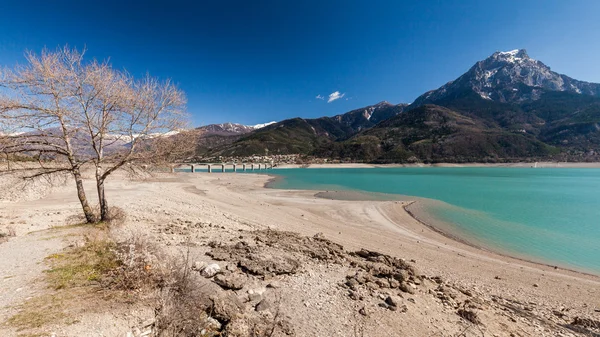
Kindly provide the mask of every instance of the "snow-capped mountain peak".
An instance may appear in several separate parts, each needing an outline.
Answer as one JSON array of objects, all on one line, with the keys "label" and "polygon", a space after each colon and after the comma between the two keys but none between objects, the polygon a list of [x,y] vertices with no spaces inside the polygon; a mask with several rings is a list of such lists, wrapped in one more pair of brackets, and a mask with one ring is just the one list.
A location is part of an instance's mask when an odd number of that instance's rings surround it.
[{"label": "snow-capped mountain peak", "polygon": [[227,134],[231,135],[236,134],[241,134],[248,133],[255,130],[263,128],[274,123],[274,121],[270,122],[253,125],[246,125],[235,123],[228,122],[219,124],[210,124],[197,128],[206,132],[217,134]]},{"label": "snow-capped mountain peak", "polygon": [[531,60],[525,49],[516,49],[511,51],[503,52],[497,52],[492,55],[492,58],[494,58],[498,60],[502,60],[507,62],[514,63],[526,60]]},{"label": "snow-capped mountain peak", "polygon": [[516,49],[511,51],[501,52],[496,52],[489,57],[476,63],[472,68],[460,77],[435,90],[426,93],[413,102],[415,106],[438,101],[450,96],[465,92],[465,90],[471,90],[478,94],[481,98],[494,101],[516,103],[531,100],[537,100],[545,91],[565,91],[574,93],[600,96],[600,85],[576,80],[553,71],[545,64],[537,60],[530,58],[525,49]]}]

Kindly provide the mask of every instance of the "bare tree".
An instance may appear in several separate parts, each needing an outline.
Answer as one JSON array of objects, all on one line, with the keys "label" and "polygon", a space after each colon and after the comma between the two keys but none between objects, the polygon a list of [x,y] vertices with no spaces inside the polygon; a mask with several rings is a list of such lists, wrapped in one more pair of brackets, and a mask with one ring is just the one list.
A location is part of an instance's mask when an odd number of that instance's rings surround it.
[{"label": "bare tree", "polygon": [[[79,199],[88,222],[98,221],[86,198],[81,171],[84,165],[93,163],[100,209],[99,220],[106,220],[108,215],[108,205],[104,189],[105,182],[109,175],[125,165],[137,161],[153,161],[161,157],[166,158],[181,148],[168,138],[186,127],[185,94],[169,81],[162,82],[148,75],[139,80],[126,72],[113,69],[108,62],[84,62],[84,53],[66,47],[54,52],[44,50],[40,56],[30,53],[26,54],[27,65],[3,71],[0,78],[0,150],[8,162],[17,155],[26,155],[37,159],[39,164],[37,169],[28,174],[28,178],[60,172],[69,172],[75,180]],[[163,144],[170,144],[171,150]]]}]

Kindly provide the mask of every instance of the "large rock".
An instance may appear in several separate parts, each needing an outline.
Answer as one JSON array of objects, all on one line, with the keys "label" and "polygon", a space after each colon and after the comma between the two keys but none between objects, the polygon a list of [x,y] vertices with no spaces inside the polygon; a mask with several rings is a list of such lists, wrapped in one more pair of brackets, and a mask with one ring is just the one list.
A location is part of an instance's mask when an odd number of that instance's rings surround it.
[{"label": "large rock", "polygon": [[290,258],[273,256],[269,257],[265,257],[257,255],[250,255],[248,258],[239,260],[239,266],[244,270],[252,274],[261,276],[273,274],[277,275],[286,274],[294,274],[300,267],[300,263],[296,260]]},{"label": "large rock", "polygon": [[231,294],[223,296],[215,296],[211,297],[213,304],[213,316],[217,319],[222,322],[228,322],[242,315],[244,311],[245,307],[243,303],[235,296]]},{"label": "large rock", "polygon": [[219,274],[214,277],[214,282],[220,286],[224,289],[229,289],[238,290],[243,288],[248,278],[244,274],[232,273],[228,274]]}]

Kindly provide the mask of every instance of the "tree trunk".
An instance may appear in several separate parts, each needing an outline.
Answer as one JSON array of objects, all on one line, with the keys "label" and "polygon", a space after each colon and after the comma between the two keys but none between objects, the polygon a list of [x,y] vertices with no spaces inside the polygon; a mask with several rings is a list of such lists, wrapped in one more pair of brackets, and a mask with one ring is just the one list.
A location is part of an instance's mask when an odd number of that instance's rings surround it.
[{"label": "tree trunk", "polygon": [[81,174],[78,168],[75,168],[72,173],[74,177],[76,184],[78,197],[80,201],[87,223],[92,223],[96,222],[96,218],[91,208],[88,203],[84,188],[82,179]]},{"label": "tree trunk", "polygon": [[97,188],[99,200],[100,208],[100,221],[104,221],[109,220],[108,217],[109,210],[105,195],[104,183],[104,179],[102,178],[97,178]]}]

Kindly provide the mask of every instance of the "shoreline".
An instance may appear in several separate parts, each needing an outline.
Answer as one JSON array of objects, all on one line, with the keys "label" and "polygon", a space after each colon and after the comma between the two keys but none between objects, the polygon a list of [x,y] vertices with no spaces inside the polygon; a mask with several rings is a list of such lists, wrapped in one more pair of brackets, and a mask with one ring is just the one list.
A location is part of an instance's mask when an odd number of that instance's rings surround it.
[{"label": "shoreline", "polygon": [[[240,274],[238,257],[213,260],[209,252],[215,246],[229,248],[228,252],[235,252],[242,241],[244,257],[250,248],[254,259],[286,267],[291,259],[300,263],[298,270],[262,279],[248,276],[242,290],[224,290],[217,284],[198,275],[198,281],[205,280],[215,289],[241,300],[243,312],[255,315],[257,302],[246,296],[247,291],[264,291],[260,300],[283,298],[278,307],[299,335],[351,336],[356,330],[345,322],[355,322],[359,316],[371,335],[393,336],[458,335],[471,325],[456,310],[465,307],[478,315],[488,335],[539,335],[544,331],[569,332],[565,327],[578,317],[596,320],[599,304],[600,277],[501,255],[448,237],[420,221],[421,208],[428,201],[405,197],[399,201],[391,195],[370,195],[349,191],[316,193],[310,190],[292,190],[265,188],[266,184],[276,178],[271,174],[217,174],[163,173],[135,181],[122,172],[106,183],[111,203],[123,208],[128,217],[116,229],[115,235],[140,235],[170,254],[190,257],[190,261],[224,266],[225,275]],[[56,186],[42,196],[23,194],[21,199],[8,204],[0,212],[4,224],[14,223],[17,235],[0,246],[5,268],[0,268],[0,278],[6,276],[3,286],[16,297],[0,298],[0,321],[16,312],[15,306],[39,289],[29,268],[43,274],[45,256],[55,251],[39,251],[39,255],[18,254],[11,258],[15,245],[27,251],[31,246],[52,245],[57,252],[70,243],[78,245],[79,237],[70,237],[64,243],[55,231],[81,212],[72,183],[62,187]],[[401,262],[420,277],[407,284],[413,291],[403,291],[401,286],[364,280],[350,294],[346,285],[349,275],[363,275],[361,264],[353,265],[352,261],[338,260],[340,251],[349,256],[366,251]],[[131,329],[130,320],[123,321],[123,313],[133,313],[130,304],[121,307],[111,304],[110,311],[91,312],[81,315],[73,310],[66,313],[79,317],[82,323],[60,326],[71,335],[81,335],[90,328],[90,322],[101,322],[120,334]],[[383,296],[395,296],[399,303],[397,312],[382,306]],[[150,310],[127,316],[141,322],[152,316],[154,311]],[[378,277],[370,261],[364,265],[369,274]],[[93,188],[94,180],[86,177],[86,187]],[[4,334],[6,326],[0,326],[1,335],[14,335],[11,330]]]},{"label": "shoreline", "polygon": [[[582,270],[562,264],[552,264],[549,262],[536,261],[535,257],[527,257],[500,251],[477,244],[461,236],[442,229],[419,218],[415,212],[409,209],[410,206],[415,205],[421,200],[426,199],[421,197],[395,194],[389,194],[356,190],[332,191],[328,191],[305,189],[299,189],[295,191],[301,191],[313,193],[315,197],[324,199],[362,201],[403,201],[402,208],[404,212],[421,225],[438,234],[459,244],[462,244],[482,252],[513,260],[541,266],[551,268],[558,271],[564,271],[592,277],[600,277],[600,272],[596,273],[588,270]],[[264,189],[287,190],[275,188],[271,186],[277,181],[284,179],[283,177],[270,174],[266,174],[269,178],[263,185]],[[353,195],[348,198],[340,198],[340,192],[349,195]],[[382,196],[382,198],[377,198],[377,196]]]},{"label": "shoreline", "polygon": [[342,163],[320,164],[310,164],[306,165],[296,164],[284,164],[274,167],[274,169],[289,169],[306,168],[310,169],[323,168],[335,169],[344,168],[427,168],[440,167],[457,168],[480,167],[524,168],[600,168],[600,162],[519,162],[515,163],[443,163],[425,164],[421,163],[413,164],[380,164],[358,163]]},{"label": "shoreline", "polygon": [[519,261],[546,267],[554,268],[554,270],[561,270],[593,277],[600,277],[600,272],[596,274],[590,271],[585,271],[558,265],[547,263],[524,257],[520,257],[509,253],[502,252],[479,245],[461,237],[447,232],[437,227],[422,220],[412,211],[407,208],[419,201],[412,201],[403,206],[404,211],[416,221],[433,231],[449,239],[487,253],[497,255],[501,257],[512,259]]}]

